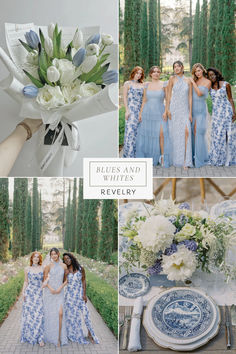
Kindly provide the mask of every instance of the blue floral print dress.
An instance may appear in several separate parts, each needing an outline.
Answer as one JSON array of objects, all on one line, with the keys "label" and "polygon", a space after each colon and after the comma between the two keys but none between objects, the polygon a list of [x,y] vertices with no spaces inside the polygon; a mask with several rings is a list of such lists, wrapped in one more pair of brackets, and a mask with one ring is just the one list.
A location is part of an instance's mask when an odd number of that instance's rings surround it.
[{"label": "blue floral print dress", "polygon": [[125,123],[125,133],[124,138],[123,157],[126,158],[132,158],[136,157],[136,143],[137,131],[139,123],[139,113],[141,108],[143,96],[143,88],[135,88],[131,85],[128,91],[128,106],[130,114],[128,118]]},{"label": "blue floral print dress", "polygon": [[33,344],[43,342],[44,338],[44,322],[43,299],[42,283],[43,281],[43,271],[35,273],[28,270],[28,285],[25,291],[25,300],[23,303],[22,319],[21,342],[27,342]]},{"label": "blue floral print dress", "polygon": [[89,343],[84,336],[83,332],[82,323],[82,315],[88,330],[91,334],[96,344],[99,344],[99,341],[93,330],[90,318],[89,313],[88,307],[83,299],[82,274],[79,270],[75,273],[69,273],[67,277],[68,283],[66,291],[65,300],[66,324],[68,339],[74,342],[81,344],[87,344]]},{"label": "blue floral print dress", "polygon": [[232,107],[227,97],[227,93],[226,88],[227,82],[225,81],[220,89],[216,90],[212,89],[211,88],[210,93],[212,100],[213,107],[212,108],[212,120],[211,143],[210,154],[209,156],[210,164],[216,166],[227,166],[236,164],[236,136],[235,132],[236,126],[232,121],[232,116],[233,114]]}]

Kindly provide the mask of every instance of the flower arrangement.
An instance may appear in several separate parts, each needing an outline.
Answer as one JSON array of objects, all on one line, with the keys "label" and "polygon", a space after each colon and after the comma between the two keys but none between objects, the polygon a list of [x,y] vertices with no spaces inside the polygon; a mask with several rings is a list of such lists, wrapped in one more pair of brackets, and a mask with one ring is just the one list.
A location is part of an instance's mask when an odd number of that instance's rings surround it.
[{"label": "flower arrangement", "polygon": [[180,281],[184,281],[192,276],[195,270],[199,268],[203,271],[210,272],[216,269],[221,272],[224,272],[226,276],[236,276],[236,270],[231,268],[227,263],[227,249],[236,242],[236,233],[231,224],[220,218],[216,220],[210,218],[205,211],[193,212],[187,203],[177,204],[174,201],[161,199],[152,206],[146,208],[146,215],[140,215],[135,211],[130,212],[127,217],[125,225],[121,229],[121,235],[128,238],[128,249],[122,253],[123,262],[122,266],[128,271],[135,266],[141,267],[146,270],[149,275],[160,274],[166,274],[169,280]]},{"label": "flower arrangement", "polygon": [[36,102],[45,109],[48,110],[70,105],[78,101],[83,97],[88,97],[97,93],[101,90],[103,85],[107,85],[118,82],[118,72],[115,70],[108,70],[109,63],[106,63],[109,57],[109,53],[104,54],[104,49],[108,46],[112,45],[113,39],[111,35],[98,33],[93,35],[84,42],[82,30],[76,30],[73,38],[70,43],[64,44],[62,40],[62,30],[59,31],[58,25],[50,24],[48,27],[48,37],[44,35],[41,29],[39,29],[39,36],[35,31],[31,30],[25,34],[26,42],[19,40],[28,53],[26,57],[26,61],[23,65],[23,71],[33,83],[23,88],[23,94],[29,98],[36,98]]}]

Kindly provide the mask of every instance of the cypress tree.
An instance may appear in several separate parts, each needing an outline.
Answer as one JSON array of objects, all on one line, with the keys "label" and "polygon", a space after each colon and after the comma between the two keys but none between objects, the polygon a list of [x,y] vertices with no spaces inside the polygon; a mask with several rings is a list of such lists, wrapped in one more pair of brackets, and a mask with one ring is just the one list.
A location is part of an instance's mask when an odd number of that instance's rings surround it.
[{"label": "cypress tree", "polygon": [[32,250],[32,214],[31,201],[31,197],[29,194],[27,199],[26,214],[26,229],[25,246],[25,251],[24,249],[25,254],[29,254]]},{"label": "cypress tree", "polygon": [[76,220],[77,212],[76,203],[77,187],[76,178],[74,178],[73,191],[72,207],[71,214],[72,223],[71,224],[71,249],[74,253],[75,249],[75,245],[76,239],[75,241],[76,235]]},{"label": "cypress tree", "polygon": [[44,248],[43,247],[43,242],[42,227],[43,220],[42,211],[42,201],[41,192],[40,190],[39,199],[39,231],[40,245],[40,249]]},{"label": "cypress tree", "polygon": [[140,21],[142,14],[142,0],[135,0],[134,7],[133,5],[134,10],[133,17],[133,44],[134,58],[135,64],[134,66],[138,65],[140,66],[142,61],[141,52],[141,21]]},{"label": "cypress tree", "polygon": [[102,205],[102,223],[100,240],[99,249],[99,259],[103,261],[109,262],[112,253],[113,243],[112,223],[111,223],[113,212],[113,200],[103,200]]},{"label": "cypress tree", "polygon": [[200,38],[199,34],[200,26],[200,9],[199,0],[197,0],[196,7],[196,9],[194,19],[194,24],[193,37],[193,41],[192,60],[192,67],[195,63],[199,62],[200,43]]},{"label": "cypress tree", "polygon": [[157,45],[158,47],[157,38],[157,7],[156,0],[150,0],[149,3],[149,68],[154,65],[157,65]]},{"label": "cypress tree", "polygon": [[207,41],[207,66],[210,67],[214,67],[216,62],[216,57],[215,59],[216,53],[216,48],[215,50],[216,44],[216,27],[217,23],[216,21],[218,16],[217,5],[217,0],[211,0],[210,3],[210,10],[209,25]]},{"label": "cypress tree", "polygon": [[112,250],[113,252],[117,251],[118,247],[118,216],[117,205],[117,201],[115,200],[113,200],[113,207],[112,224],[112,231],[113,243]]},{"label": "cypress tree", "polygon": [[134,36],[133,32],[134,14],[134,6],[135,0],[125,0],[124,19],[124,79],[126,80],[129,78],[130,72],[133,68],[135,65],[134,53],[133,46],[133,42]]},{"label": "cypress tree", "polygon": [[38,187],[38,182],[37,178],[33,178],[33,193],[32,200],[33,198],[32,205],[32,251],[38,250],[40,249],[39,230],[39,206]]},{"label": "cypress tree", "polygon": [[8,254],[9,239],[8,216],[9,199],[8,188],[8,178],[0,178],[0,261],[3,262],[7,262]]},{"label": "cypress tree", "polygon": [[71,236],[71,191],[70,182],[69,185],[69,192],[67,204],[66,211],[66,218],[65,233],[64,248],[69,251],[70,251],[70,246],[71,246],[70,242]]},{"label": "cypress tree", "polygon": [[147,75],[149,67],[148,54],[147,56],[149,44],[148,41],[148,28],[147,9],[147,4],[145,0],[142,4],[142,8],[141,27],[141,65]]},{"label": "cypress tree", "polygon": [[76,237],[76,251],[77,253],[81,253],[82,251],[82,234],[83,216],[83,206],[84,202],[83,197],[83,180],[81,177],[79,180],[79,192],[78,199],[77,218]]},{"label": "cypress tree", "polygon": [[[235,58],[236,60],[235,51],[235,33],[234,12],[235,6],[234,1],[228,0],[224,0],[224,13],[223,17],[222,38],[222,55],[223,53],[222,60],[222,72],[225,80],[231,82],[234,80],[233,73],[235,73]],[[218,45],[218,43],[215,44]]]},{"label": "cypress tree", "polygon": [[82,233],[82,254],[83,256],[87,256],[88,250],[88,212],[89,208],[90,200],[86,199],[84,200],[83,209],[83,216]]},{"label": "cypress tree", "polygon": [[218,0],[217,4],[218,8],[217,18],[216,33],[216,38],[215,57],[215,64],[217,68],[221,71],[222,71],[222,58],[223,54],[222,52],[223,48],[222,33],[223,26],[224,6],[224,0]]},{"label": "cypress tree", "polygon": [[200,34],[200,62],[205,68],[207,64],[207,40],[206,42],[207,34],[207,13],[208,11],[207,0],[203,0],[200,19],[200,29],[201,27]]},{"label": "cypress tree", "polygon": [[18,258],[20,256],[21,252],[21,237],[20,216],[20,210],[21,206],[20,199],[20,182],[21,184],[20,178],[14,178],[14,184],[13,205],[13,229],[12,250],[12,256],[14,260]]},{"label": "cypress tree", "polygon": [[87,256],[94,259],[96,258],[98,251],[98,216],[98,212],[99,200],[89,200],[88,218],[87,221],[89,226],[87,232],[87,237],[88,241],[87,246]]},{"label": "cypress tree", "polygon": [[28,193],[28,179],[26,178],[21,178],[20,180],[20,184],[19,189],[20,187],[19,194],[20,202],[19,200],[20,205],[19,222],[20,232],[20,236],[21,248],[20,255],[23,256],[25,255],[25,248],[26,228],[26,209]]}]

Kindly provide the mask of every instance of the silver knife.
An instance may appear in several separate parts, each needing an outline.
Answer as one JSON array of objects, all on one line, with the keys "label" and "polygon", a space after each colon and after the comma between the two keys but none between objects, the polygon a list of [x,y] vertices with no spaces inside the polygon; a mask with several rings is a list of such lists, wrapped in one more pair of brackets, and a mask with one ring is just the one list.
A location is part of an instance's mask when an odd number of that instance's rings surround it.
[{"label": "silver knife", "polygon": [[236,307],[235,305],[231,305],[230,309],[231,321],[232,326],[236,326]]},{"label": "silver knife", "polygon": [[227,306],[225,306],[225,319],[226,335],[226,341],[227,349],[230,349],[231,348],[231,344],[230,327],[230,314]]}]

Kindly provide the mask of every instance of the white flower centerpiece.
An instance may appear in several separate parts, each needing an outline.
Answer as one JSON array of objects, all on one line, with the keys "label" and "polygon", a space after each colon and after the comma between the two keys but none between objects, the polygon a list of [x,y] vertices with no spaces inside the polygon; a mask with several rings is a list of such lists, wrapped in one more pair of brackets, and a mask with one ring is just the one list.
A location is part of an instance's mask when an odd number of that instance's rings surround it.
[{"label": "white flower centerpiece", "polygon": [[130,239],[128,250],[122,253],[122,257],[125,261],[121,265],[127,272],[134,267],[142,267],[149,275],[160,274],[165,274],[169,280],[178,281],[184,281],[190,278],[197,268],[207,272],[216,269],[221,272],[224,272],[227,277],[236,275],[236,270],[227,264],[226,257],[226,251],[230,246],[236,242],[236,234],[230,222],[226,222],[220,218],[216,220],[211,219],[205,211],[193,212],[187,203],[177,204],[171,200],[166,200],[162,199],[149,208],[147,208],[148,216],[139,216],[134,210],[131,216],[130,213],[125,225],[121,229],[121,235]]}]

